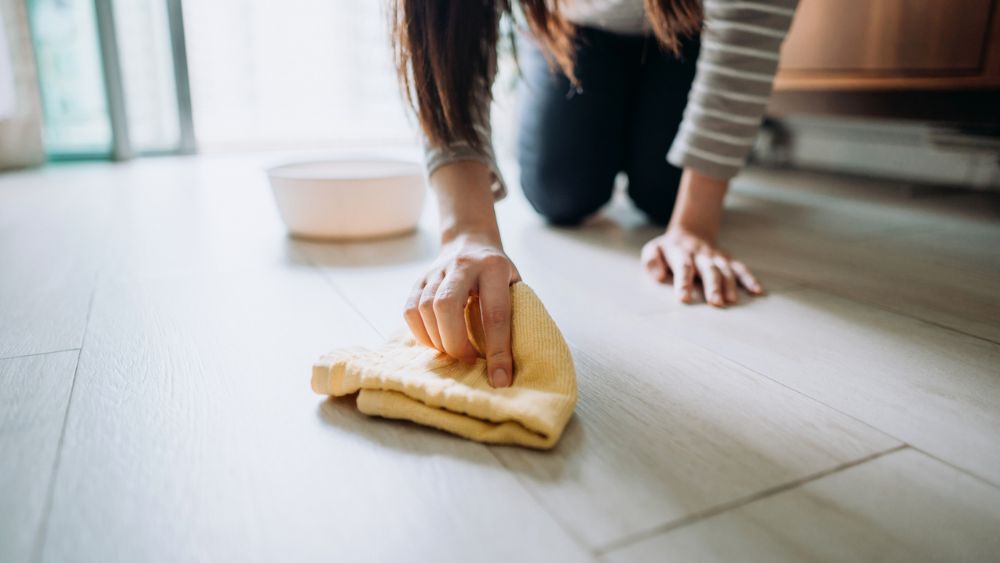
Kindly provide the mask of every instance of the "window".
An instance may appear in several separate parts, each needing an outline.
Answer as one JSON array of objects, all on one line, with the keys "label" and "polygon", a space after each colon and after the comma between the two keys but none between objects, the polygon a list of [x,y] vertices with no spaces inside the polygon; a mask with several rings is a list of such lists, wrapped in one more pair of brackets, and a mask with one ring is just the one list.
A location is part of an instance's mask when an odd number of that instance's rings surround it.
[{"label": "window", "polygon": [[94,3],[86,1],[52,0],[28,0],[29,17],[41,89],[44,120],[44,141],[47,153],[55,155],[92,155],[105,156],[110,154],[112,140],[110,120],[106,103]]},{"label": "window", "polygon": [[382,2],[350,0],[189,0],[183,4],[196,133],[201,148],[240,148],[379,143],[413,143],[413,135],[396,85],[389,44],[387,22]]}]

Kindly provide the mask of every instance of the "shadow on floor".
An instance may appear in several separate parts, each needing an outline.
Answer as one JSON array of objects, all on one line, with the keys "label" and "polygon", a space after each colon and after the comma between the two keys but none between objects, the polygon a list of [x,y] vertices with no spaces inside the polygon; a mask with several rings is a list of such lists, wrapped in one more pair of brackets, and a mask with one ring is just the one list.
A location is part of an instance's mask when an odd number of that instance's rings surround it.
[{"label": "shadow on floor", "polygon": [[437,254],[437,240],[434,234],[423,228],[407,234],[383,238],[358,241],[323,241],[300,239],[288,237],[285,242],[285,254],[289,263],[322,267],[347,268],[360,268],[385,266],[430,260]]},{"label": "shadow on floor", "polygon": [[[550,451],[542,451],[514,446],[486,445],[493,453],[485,455],[483,445],[437,429],[406,421],[367,416],[357,410],[356,395],[330,399],[321,402],[317,409],[317,416],[325,424],[336,429],[353,433],[374,444],[410,455],[426,457],[443,455],[486,466],[494,466],[504,458],[497,454],[502,450],[517,450],[521,456],[536,457],[544,461],[545,470],[544,477],[537,472],[530,472],[531,477],[535,480],[558,480],[563,474],[564,465],[572,460],[584,444],[583,427],[577,422],[575,413],[569,422],[560,443]],[[520,467],[505,467],[513,472],[525,474],[529,473]]]}]

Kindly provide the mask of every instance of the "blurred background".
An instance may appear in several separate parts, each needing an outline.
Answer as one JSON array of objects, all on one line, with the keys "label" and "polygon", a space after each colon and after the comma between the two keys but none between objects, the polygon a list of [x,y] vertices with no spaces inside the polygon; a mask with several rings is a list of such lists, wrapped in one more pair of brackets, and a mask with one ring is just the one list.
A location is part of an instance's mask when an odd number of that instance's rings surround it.
[{"label": "blurred background", "polygon": [[17,126],[4,124],[4,137],[13,138],[5,148],[24,142],[17,158],[5,158],[8,167],[48,159],[124,159],[139,156],[200,151],[263,149],[412,140],[392,72],[385,22],[380,3],[339,0],[213,0],[209,1],[147,0],[2,0],[4,25],[13,56],[14,91]]},{"label": "blurred background", "polygon": [[[199,152],[400,145],[414,146],[414,129],[402,106],[391,65],[383,3],[333,0],[0,0],[0,167],[27,167],[47,161],[90,159],[124,160],[143,156]],[[785,47],[770,114],[753,155],[757,163],[853,173],[908,181],[996,190],[1000,184],[1000,0],[803,0]],[[501,154],[511,149],[514,71],[508,54],[496,87],[495,129]]]}]

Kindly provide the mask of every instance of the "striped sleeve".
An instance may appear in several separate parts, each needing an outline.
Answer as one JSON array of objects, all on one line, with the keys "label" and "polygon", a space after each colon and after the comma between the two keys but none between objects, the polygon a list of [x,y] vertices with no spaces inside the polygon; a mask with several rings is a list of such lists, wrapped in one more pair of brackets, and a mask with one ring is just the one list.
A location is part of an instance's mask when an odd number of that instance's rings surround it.
[{"label": "striped sleeve", "polygon": [[765,112],[777,70],[780,47],[790,26],[798,0],[703,0],[705,18],[696,73],[680,128],[667,155],[667,160],[675,166],[692,168],[712,177],[728,179],[736,175],[745,164]]},{"label": "striped sleeve", "polygon": [[473,161],[480,162],[486,165],[492,173],[493,181],[491,187],[494,202],[504,199],[508,193],[507,187],[498,165],[493,146],[488,104],[483,104],[488,106],[478,114],[482,116],[475,125],[475,129],[478,134],[482,144],[482,150],[476,150],[465,142],[456,142],[443,146],[432,146],[425,135],[421,135],[421,143],[424,155],[425,169],[428,177],[441,166],[454,162],[463,161]]}]

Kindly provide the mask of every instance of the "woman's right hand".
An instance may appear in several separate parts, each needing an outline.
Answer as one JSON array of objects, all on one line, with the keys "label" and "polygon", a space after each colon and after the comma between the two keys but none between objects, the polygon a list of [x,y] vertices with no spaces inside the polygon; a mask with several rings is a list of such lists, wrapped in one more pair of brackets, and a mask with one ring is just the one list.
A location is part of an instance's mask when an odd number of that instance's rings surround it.
[{"label": "woman's right hand", "polygon": [[478,293],[486,342],[484,351],[489,383],[495,387],[508,387],[512,382],[512,359],[510,337],[511,305],[509,286],[521,278],[517,269],[504,252],[498,237],[492,234],[462,233],[442,243],[440,254],[428,272],[419,278],[413,287],[406,303],[404,316],[410,329],[419,341],[462,361],[473,362],[477,357],[476,351],[469,340],[464,312],[470,296]]}]

